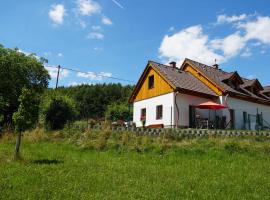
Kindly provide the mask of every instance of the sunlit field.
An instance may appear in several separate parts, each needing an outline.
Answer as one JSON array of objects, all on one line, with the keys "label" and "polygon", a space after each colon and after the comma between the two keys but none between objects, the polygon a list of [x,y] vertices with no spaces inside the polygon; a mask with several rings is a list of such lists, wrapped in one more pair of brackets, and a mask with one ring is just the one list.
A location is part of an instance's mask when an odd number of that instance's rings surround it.
[{"label": "sunlit field", "polygon": [[186,139],[176,141],[163,137],[134,136],[129,133],[120,134],[112,133],[87,133],[80,137],[64,138],[60,132],[49,137],[38,131],[35,136],[29,134],[24,137],[20,161],[16,162],[12,160],[14,148],[14,137],[5,137],[0,140],[0,199],[238,199],[268,199],[270,194],[269,190],[270,184],[270,145],[268,139],[244,138],[220,138]]}]

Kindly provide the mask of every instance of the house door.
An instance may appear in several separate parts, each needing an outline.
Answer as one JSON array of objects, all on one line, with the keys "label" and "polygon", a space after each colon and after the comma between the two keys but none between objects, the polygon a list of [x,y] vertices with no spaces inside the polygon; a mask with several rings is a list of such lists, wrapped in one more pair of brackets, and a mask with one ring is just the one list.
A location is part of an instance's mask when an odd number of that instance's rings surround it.
[{"label": "house door", "polygon": [[233,129],[235,129],[235,110],[231,109],[229,109],[230,115],[230,120],[231,124],[230,122],[231,126],[230,128]]},{"label": "house door", "polygon": [[195,128],[196,124],[196,119],[195,118],[196,116],[195,111],[195,107],[191,105],[189,107],[189,127],[191,128]]}]

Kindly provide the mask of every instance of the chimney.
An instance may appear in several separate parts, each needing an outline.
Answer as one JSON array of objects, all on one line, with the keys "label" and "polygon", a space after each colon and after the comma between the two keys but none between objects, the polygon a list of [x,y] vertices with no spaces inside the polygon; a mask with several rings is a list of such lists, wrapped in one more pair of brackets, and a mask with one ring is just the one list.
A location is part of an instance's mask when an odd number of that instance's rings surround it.
[{"label": "chimney", "polygon": [[213,68],[218,70],[219,69],[219,65],[217,63],[217,59],[215,59],[215,64],[213,64]]},{"label": "chimney", "polygon": [[171,67],[176,68],[176,63],[177,62],[173,61],[169,63]]},{"label": "chimney", "polygon": [[218,69],[219,69],[219,65],[217,64],[215,64],[214,63],[213,68]]}]

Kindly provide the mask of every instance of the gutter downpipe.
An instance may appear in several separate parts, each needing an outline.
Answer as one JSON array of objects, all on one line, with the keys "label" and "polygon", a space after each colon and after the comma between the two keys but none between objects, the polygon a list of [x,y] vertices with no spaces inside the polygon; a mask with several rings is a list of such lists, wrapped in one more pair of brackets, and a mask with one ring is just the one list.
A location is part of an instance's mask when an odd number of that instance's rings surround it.
[{"label": "gutter downpipe", "polygon": [[179,108],[177,104],[176,99],[177,94],[179,94],[178,90],[177,92],[176,90],[174,97],[174,102],[176,107],[177,113],[177,119],[175,124],[176,128],[178,128],[179,114]]},{"label": "gutter downpipe", "polygon": [[[229,112],[229,107],[227,101],[227,99],[229,95],[229,93],[227,93],[224,99],[225,106],[226,106],[228,110]],[[226,123],[225,130],[231,121],[232,120],[230,116],[230,120],[228,124],[227,125],[227,121]]]}]

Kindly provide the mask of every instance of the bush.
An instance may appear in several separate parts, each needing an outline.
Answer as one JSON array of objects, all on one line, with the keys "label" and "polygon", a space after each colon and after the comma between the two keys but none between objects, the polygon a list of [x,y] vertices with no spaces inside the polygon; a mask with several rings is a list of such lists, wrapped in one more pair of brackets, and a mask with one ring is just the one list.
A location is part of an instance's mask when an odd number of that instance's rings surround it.
[{"label": "bush", "polygon": [[128,104],[124,103],[113,103],[109,105],[108,106],[105,114],[106,118],[114,122],[118,121],[119,120],[128,121],[130,116],[130,113]]},{"label": "bush", "polygon": [[50,94],[46,96],[45,97],[41,106],[41,112],[42,118],[44,122],[46,129],[53,130],[63,129],[66,123],[71,122],[76,118],[77,112],[74,100],[69,97],[64,95],[61,95],[57,92],[55,91]]}]

